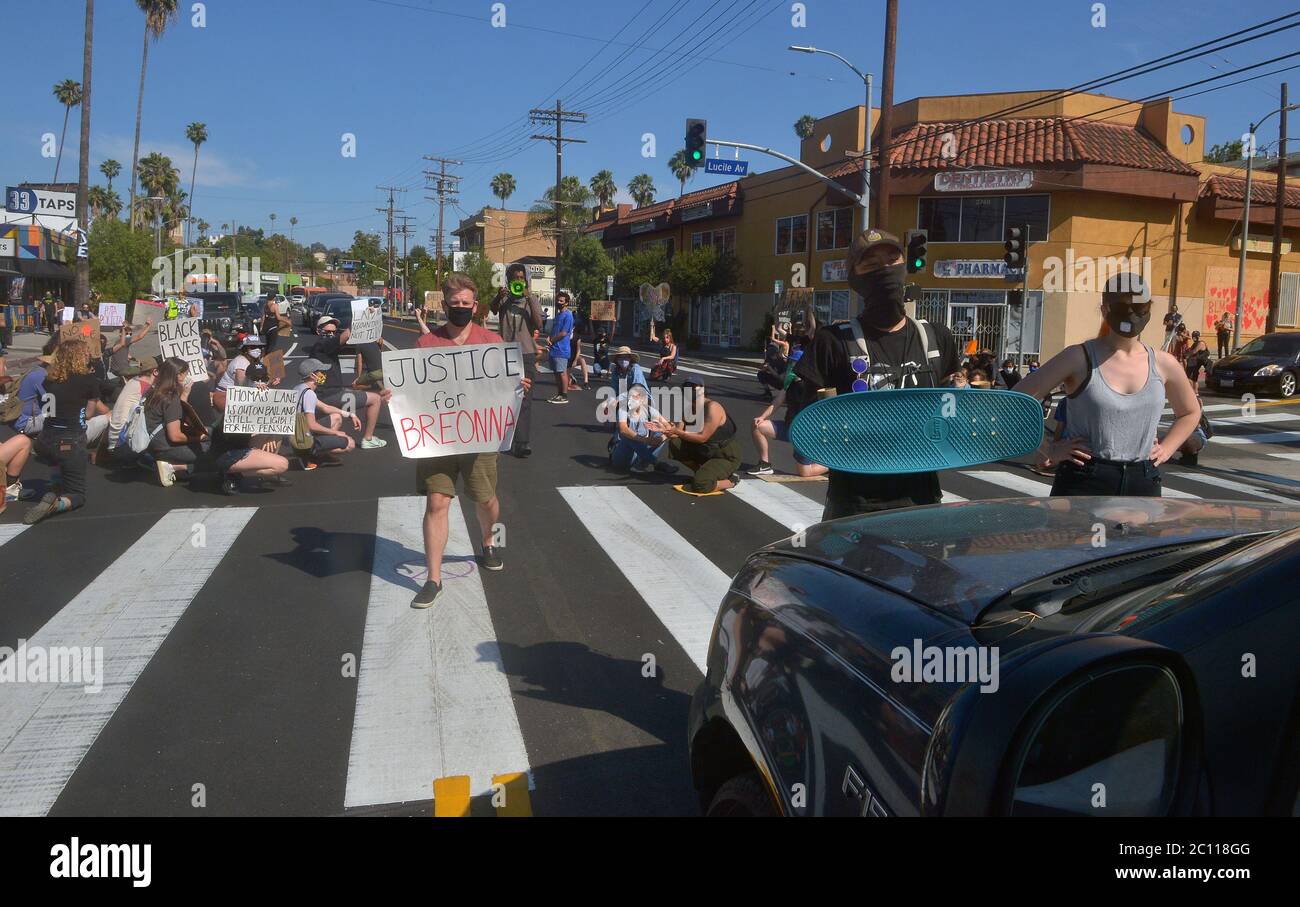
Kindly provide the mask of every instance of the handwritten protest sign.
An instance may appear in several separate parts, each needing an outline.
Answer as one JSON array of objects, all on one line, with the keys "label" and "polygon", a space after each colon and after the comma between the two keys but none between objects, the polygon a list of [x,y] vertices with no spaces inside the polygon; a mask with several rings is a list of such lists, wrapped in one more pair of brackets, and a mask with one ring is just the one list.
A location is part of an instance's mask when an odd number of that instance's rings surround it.
[{"label": "handwritten protest sign", "polygon": [[179,357],[187,362],[192,379],[196,381],[207,380],[207,371],[202,352],[202,346],[200,320],[196,318],[177,318],[170,321],[164,321],[157,325],[158,337],[162,358]]},{"label": "handwritten protest sign", "polygon": [[120,327],[124,325],[126,305],[122,303],[100,303],[98,307],[98,315],[101,327]]},{"label": "handwritten protest sign", "polygon": [[442,291],[425,291],[424,298],[424,306],[426,311],[442,311],[444,307]]},{"label": "handwritten protest sign", "polygon": [[611,300],[592,300],[590,304],[591,321],[616,321],[615,308],[615,302]]},{"label": "handwritten protest sign", "polygon": [[352,305],[352,321],[351,326],[350,345],[355,345],[376,342],[382,334],[383,325],[382,318],[382,310],[378,307],[373,307],[363,300],[353,300]]},{"label": "handwritten protest sign", "polygon": [[81,321],[64,323],[60,327],[60,341],[79,339],[84,340],[89,345],[93,355],[98,356],[100,348],[100,323],[97,318],[81,319]]},{"label": "handwritten protest sign", "polygon": [[71,306],[67,306],[62,309],[60,317],[61,317],[61,322],[65,324],[72,322],[76,312],[75,308]]},{"label": "handwritten protest sign", "polygon": [[255,388],[233,385],[227,389],[223,426],[223,431],[229,434],[250,435],[271,435],[292,436],[294,432],[298,395],[294,390],[271,389],[261,390]]},{"label": "handwritten protest sign", "polygon": [[518,343],[385,350],[382,354],[385,383],[394,393],[388,405],[402,455],[409,458],[427,458],[508,450],[512,442],[522,396],[520,381],[524,376],[523,353]]}]

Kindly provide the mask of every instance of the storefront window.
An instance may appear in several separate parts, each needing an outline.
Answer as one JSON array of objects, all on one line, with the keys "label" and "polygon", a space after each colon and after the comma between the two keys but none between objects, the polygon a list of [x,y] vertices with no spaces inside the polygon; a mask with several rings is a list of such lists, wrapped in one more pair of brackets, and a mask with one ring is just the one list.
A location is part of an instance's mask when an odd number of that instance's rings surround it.
[{"label": "storefront window", "polygon": [[961,229],[960,237],[962,242],[999,242],[1003,240],[1002,224],[1004,197],[984,197],[982,198],[967,198],[962,200]]},{"label": "storefront window", "polygon": [[932,242],[958,242],[961,217],[961,198],[923,198],[919,201],[918,220],[918,227],[928,231],[928,239]]},{"label": "storefront window", "polygon": [[853,210],[847,207],[829,211],[817,212],[817,250],[827,250],[848,247],[852,239]]},{"label": "storefront window", "polygon": [[776,222],[776,243],[775,254],[783,254],[802,253],[807,251],[807,243],[808,221],[807,215],[797,215],[789,217],[778,218]]},{"label": "storefront window", "polygon": [[850,291],[844,290],[819,291],[814,294],[814,307],[818,323],[823,325],[846,320],[850,317]]},{"label": "storefront window", "polygon": [[1007,196],[1005,200],[1005,226],[1014,226],[1027,223],[1029,227],[1029,239],[1034,242],[1046,240],[1049,228],[1048,215],[1048,195],[1030,195],[1028,196]]}]

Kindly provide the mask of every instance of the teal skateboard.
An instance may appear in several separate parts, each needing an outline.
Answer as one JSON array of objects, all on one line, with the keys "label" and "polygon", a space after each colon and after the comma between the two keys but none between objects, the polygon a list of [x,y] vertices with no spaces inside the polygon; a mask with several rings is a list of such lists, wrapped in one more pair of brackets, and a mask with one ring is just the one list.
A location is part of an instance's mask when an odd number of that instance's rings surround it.
[{"label": "teal skateboard", "polygon": [[819,400],[799,412],[790,429],[790,441],[801,455],[837,471],[867,474],[898,474],[962,468],[1030,454],[1040,445],[1043,434],[1043,409],[1038,400],[1014,391],[962,388],[908,388],[850,393]]}]

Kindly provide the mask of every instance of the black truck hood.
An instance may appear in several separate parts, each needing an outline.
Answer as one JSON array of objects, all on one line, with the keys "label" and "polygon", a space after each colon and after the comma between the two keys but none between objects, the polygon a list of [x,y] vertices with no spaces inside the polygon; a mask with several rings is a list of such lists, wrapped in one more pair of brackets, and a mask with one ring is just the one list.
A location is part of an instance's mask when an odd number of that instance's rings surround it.
[{"label": "black truck hood", "polygon": [[[1077,497],[1069,498],[1021,498],[934,505],[840,519],[808,528],[801,546],[797,535],[762,550],[816,561],[857,576],[969,624],[991,603],[1010,589],[1054,572],[1098,560],[1161,547],[1248,533],[1288,529],[1300,524],[1300,503],[1289,505],[1161,498]],[[1105,526],[1105,546],[1094,547],[1098,523]]]}]

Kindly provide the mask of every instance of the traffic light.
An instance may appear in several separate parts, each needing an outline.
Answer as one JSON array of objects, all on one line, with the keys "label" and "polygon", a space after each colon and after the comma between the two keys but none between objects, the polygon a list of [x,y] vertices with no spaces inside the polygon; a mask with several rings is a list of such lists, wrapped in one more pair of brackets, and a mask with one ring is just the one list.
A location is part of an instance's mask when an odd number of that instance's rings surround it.
[{"label": "traffic light", "polygon": [[907,262],[907,273],[914,273],[924,270],[928,255],[928,231],[923,229],[908,230],[905,239]]},{"label": "traffic light", "polygon": [[1007,291],[1007,300],[1008,306],[1012,309],[1019,309],[1023,303],[1023,291],[1017,289]]},{"label": "traffic light", "polygon": [[693,168],[703,166],[706,158],[707,121],[702,119],[686,119],[685,151],[687,164]]},{"label": "traffic light", "polygon": [[1005,231],[1004,256],[1004,261],[1008,270],[1021,270],[1027,266],[1028,234],[1028,225],[1008,226]]}]

